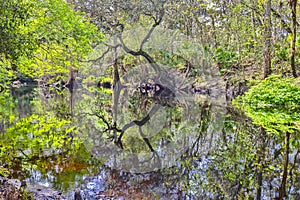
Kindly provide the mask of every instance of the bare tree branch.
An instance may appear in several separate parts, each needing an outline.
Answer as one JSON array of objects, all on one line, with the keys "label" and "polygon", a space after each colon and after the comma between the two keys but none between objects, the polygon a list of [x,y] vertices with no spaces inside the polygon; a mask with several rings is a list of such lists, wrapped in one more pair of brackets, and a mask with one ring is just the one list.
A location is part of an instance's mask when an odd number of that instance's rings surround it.
[{"label": "bare tree branch", "polygon": [[101,56],[95,59],[85,60],[78,60],[81,62],[96,62],[103,59],[110,51],[110,50],[114,49],[118,49],[116,48],[121,47],[121,44],[118,44],[114,46],[115,45],[109,45],[111,44],[104,43],[107,47],[107,49],[103,52]]},{"label": "bare tree branch", "polygon": [[116,130],[118,132],[122,132],[122,130],[117,128],[116,126],[111,126],[109,122],[104,118],[105,117],[97,113],[83,113],[85,112],[81,113],[81,114],[91,116],[95,116],[102,120],[105,124],[107,128],[101,132],[106,132],[112,130]]},{"label": "bare tree branch", "polygon": [[281,20],[282,25],[283,27],[288,33],[292,33],[292,31],[288,24],[285,22],[283,16],[279,13],[273,8],[271,8],[272,14]]},{"label": "bare tree branch", "polygon": [[130,128],[131,127],[136,125],[140,127],[147,123],[151,118],[161,107],[161,105],[156,105],[152,107],[148,114],[144,118],[140,120],[136,120],[132,121],[129,123],[123,126],[120,136],[118,138],[118,143],[120,143],[123,136],[126,130]]},{"label": "bare tree branch", "polygon": [[143,139],[151,151],[152,152],[154,152],[155,151],[152,146],[149,140],[146,136],[146,135],[143,134],[141,126],[139,126],[139,131],[140,135]]},{"label": "bare tree branch", "polygon": [[162,21],[164,14],[164,12],[162,12],[158,19],[156,18],[154,18],[154,23],[149,31],[143,40],[140,46],[140,50],[142,50],[144,45],[148,40],[157,26],[159,26],[159,25]]},{"label": "bare tree branch", "polygon": [[121,43],[122,47],[125,51],[125,52],[135,56],[142,56],[148,61],[151,66],[155,71],[155,72],[159,73],[160,71],[160,67],[158,65],[148,53],[140,49],[139,51],[134,51],[128,48],[125,44],[121,36],[118,36],[119,39]]},{"label": "bare tree branch", "polygon": [[[157,18],[153,17],[154,23],[151,28],[146,35],[142,41],[140,45],[140,47],[138,51],[134,51],[128,48],[125,44],[121,35],[121,33],[118,37],[121,43],[122,48],[126,51],[125,52],[135,56],[143,56],[149,63],[152,67],[157,73],[160,72],[160,68],[150,55],[146,52],[143,49],[144,44],[148,41],[156,27],[159,26],[162,21],[164,15],[164,11],[161,11],[159,17],[157,14]],[[157,7],[155,6],[154,6],[155,8]],[[158,13],[158,11],[155,12]],[[152,1],[151,2],[154,4]]]},{"label": "bare tree branch", "polygon": [[246,3],[242,1],[241,2],[242,4],[247,7],[254,11],[258,16],[257,19],[259,23],[259,25],[263,25],[263,20],[261,19],[262,17],[262,12],[257,9],[259,8],[256,8],[252,6],[251,6]]}]

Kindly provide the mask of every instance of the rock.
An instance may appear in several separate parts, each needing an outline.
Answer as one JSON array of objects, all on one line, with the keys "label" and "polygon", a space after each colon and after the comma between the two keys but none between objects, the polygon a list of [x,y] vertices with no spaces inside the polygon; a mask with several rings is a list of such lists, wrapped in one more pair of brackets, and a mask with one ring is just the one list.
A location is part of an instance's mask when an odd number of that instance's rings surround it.
[{"label": "rock", "polygon": [[19,198],[24,192],[23,188],[21,187],[21,183],[19,180],[15,179],[9,179],[4,177],[0,177],[0,199],[11,200],[18,200]]},{"label": "rock", "polygon": [[66,198],[59,192],[49,187],[42,186],[38,185],[28,185],[27,188],[27,190],[31,192],[33,194],[34,198],[34,199],[43,200],[65,200]]},{"label": "rock", "polygon": [[28,200],[32,199],[45,200],[65,200],[66,198],[59,192],[51,188],[42,186],[32,185],[28,185],[26,188],[26,182],[15,179],[9,179],[4,177],[0,177],[0,199],[7,200],[15,200],[24,199]]}]

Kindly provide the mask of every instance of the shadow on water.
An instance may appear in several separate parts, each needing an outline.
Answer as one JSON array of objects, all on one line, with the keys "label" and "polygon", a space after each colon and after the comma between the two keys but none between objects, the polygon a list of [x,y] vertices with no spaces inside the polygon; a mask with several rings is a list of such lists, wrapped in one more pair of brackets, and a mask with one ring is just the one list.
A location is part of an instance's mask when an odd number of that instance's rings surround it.
[{"label": "shadow on water", "polygon": [[[10,169],[8,173],[12,177],[26,180],[29,185],[51,187],[63,193],[66,199],[73,199],[77,190],[84,199],[109,199],[113,198],[134,199],[235,199],[254,198],[258,187],[262,187],[263,199],[270,199],[277,196],[282,170],[283,157],[281,153],[284,143],[281,137],[265,134],[263,140],[259,126],[254,125],[244,114],[230,106],[221,106],[210,103],[210,94],[198,95],[192,109],[182,102],[180,107],[178,102],[169,106],[163,105],[164,109],[157,111],[155,116],[151,114],[151,108],[157,100],[150,96],[146,97],[136,92],[139,88],[135,86],[120,93],[117,124],[113,124],[112,100],[111,92],[95,88],[77,88],[72,97],[67,89],[57,92],[48,87],[47,92],[51,96],[45,96],[45,88],[25,87],[12,90],[6,97],[1,99],[2,112],[1,135],[1,156],[0,165],[5,166]],[[300,182],[296,175],[291,174],[288,189],[289,197],[297,199],[299,196]],[[290,155],[290,165],[294,174],[299,173],[299,151],[295,150]],[[263,160],[257,159],[264,144]],[[257,180],[261,171],[263,178],[262,184]],[[118,141],[118,136],[122,141],[122,147]],[[132,119],[138,119],[130,126]],[[140,122],[147,118],[145,124]],[[141,167],[146,170],[140,172]],[[155,136],[150,134],[156,132]],[[222,116],[217,115],[222,112]],[[132,168],[128,168],[130,163]]]}]

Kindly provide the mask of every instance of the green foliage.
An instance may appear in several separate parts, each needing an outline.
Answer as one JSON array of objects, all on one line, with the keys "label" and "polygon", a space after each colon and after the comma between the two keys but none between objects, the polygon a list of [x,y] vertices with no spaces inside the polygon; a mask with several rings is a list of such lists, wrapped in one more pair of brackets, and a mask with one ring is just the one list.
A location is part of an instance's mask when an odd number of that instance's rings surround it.
[{"label": "green foliage", "polygon": [[8,89],[5,85],[4,90],[0,95],[0,122],[4,123],[5,124],[11,123],[15,120],[15,116],[16,102],[10,94]]},{"label": "green foliage", "polygon": [[9,170],[7,168],[1,167],[0,170],[0,176],[6,177],[7,176],[10,174]]},{"label": "green foliage", "polygon": [[233,66],[237,63],[238,59],[237,53],[225,50],[221,47],[219,47],[215,50],[214,55],[214,60],[217,64],[218,63],[220,70],[227,69]]},{"label": "green foliage", "polygon": [[284,45],[281,43],[282,44],[277,44],[274,46],[276,50],[275,51],[275,55],[274,62],[286,61],[289,60],[289,54],[288,45]]},{"label": "green foliage", "polygon": [[34,196],[33,196],[32,192],[31,192],[26,189],[25,188],[22,194],[20,194],[19,198],[22,200],[34,200]]},{"label": "green foliage", "polygon": [[[111,83],[113,83],[113,79],[109,77],[99,77],[98,79],[98,83],[105,83],[105,82],[113,84]],[[112,94],[113,90],[114,89],[109,88],[99,87],[96,89],[100,92],[106,93],[108,94]]]},{"label": "green foliage", "polygon": [[11,82],[10,81],[14,76],[14,75],[11,64],[9,60],[5,58],[5,55],[3,54],[1,55],[0,53],[0,82],[3,87],[4,83],[7,85]]},{"label": "green foliage", "polygon": [[19,121],[15,124],[7,129],[1,136],[0,145],[0,152],[1,158],[5,158],[5,160],[1,160],[1,162],[7,162],[16,158],[21,158],[29,160],[33,158],[45,157],[53,155],[67,152],[78,147],[78,139],[76,135],[77,131],[75,127],[71,125],[71,122],[67,120],[57,119],[54,117],[48,115],[42,116],[33,115]]},{"label": "green foliage", "polygon": [[3,27],[0,30],[0,81],[4,79],[2,74],[12,74],[11,66],[13,66],[13,71],[19,71],[32,77],[38,78],[45,75],[52,76],[63,75],[68,73],[69,68],[78,69],[80,66],[80,61],[84,60],[86,55],[92,50],[92,45],[101,41],[103,36],[94,25],[90,24],[88,20],[82,16],[83,13],[73,11],[65,1],[61,0],[46,0],[37,2],[24,0],[10,0],[0,5],[0,23]]},{"label": "green foliage", "polygon": [[26,56],[32,54],[33,50],[37,48],[37,45],[34,40],[30,31],[26,32],[22,29],[27,26],[30,18],[34,17],[34,1],[14,0],[10,0],[8,1],[1,1],[0,8],[0,82],[4,83],[9,84],[9,80],[13,78],[13,72],[12,67],[15,66],[15,61],[21,56]]},{"label": "green foliage", "polygon": [[1,26],[0,31],[0,55],[7,59],[15,60],[21,56],[30,54],[33,50],[37,47],[33,37],[32,36],[32,31],[26,28],[31,19],[35,16],[37,10],[35,10],[37,4],[33,1],[21,0],[11,0],[7,1],[1,1],[0,8],[0,22]]},{"label": "green foliage", "polygon": [[24,57],[20,60],[20,70],[27,74],[36,76],[51,75],[55,75],[67,73],[70,67],[75,68],[79,68],[81,60],[84,60],[85,56],[92,50],[91,45],[101,40],[102,35],[98,32],[96,27],[91,24],[81,16],[81,13],[71,10],[67,3],[61,0],[57,0],[53,1],[44,1],[39,7],[39,16],[32,20],[28,28],[34,30],[34,34],[33,36],[37,41],[40,47],[34,52],[36,57],[32,58]]},{"label": "green foliage", "polygon": [[256,124],[262,125],[263,127],[272,132],[282,131],[286,132],[287,131],[292,132],[297,129],[300,130],[300,91],[299,80],[291,78],[286,78],[284,79],[279,76],[271,76],[250,89],[245,95],[238,97],[234,102],[235,105],[245,111],[246,115],[252,118],[253,122]]}]

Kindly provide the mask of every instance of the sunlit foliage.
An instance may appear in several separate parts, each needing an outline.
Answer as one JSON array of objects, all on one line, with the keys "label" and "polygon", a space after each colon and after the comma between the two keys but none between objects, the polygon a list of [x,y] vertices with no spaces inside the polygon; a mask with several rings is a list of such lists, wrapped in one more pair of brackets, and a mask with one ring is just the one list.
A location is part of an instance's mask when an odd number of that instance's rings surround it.
[{"label": "sunlit foliage", "polygon": [[68,72],[69,68],[79,69],[80,61],[84,60],[86,55],[91,51],[93,44],[97,44],[102,39],[102,35],[95,26],[89,23],[88,19],[84,18],[82,13],[74,11],[71,8],[65,1],[59,0],[52,1],[48,0],[34,2],[22,0],[20,1],[5,1],[0,8],[3,12],[0,13],[3,26],[1,30],[0,57],[1,73],[9,74],[19,71],[32,77],[37,78],[44,76],[62,75]]},{"label": "sunlit foliage", "polygon": [[287,131],[292,132],[300,129],[300,114],[299,110],[300,102],[300,91],[299,80],[291,78],[286,78],[284,79],[278,76],[271,76],[250,89],[244,96],[240,96],[235,102],[236,105],[244,110],[247,115],[252,119],[255,124],[261,125],[268,130],[272,132],[282,131],[285,132]]},{"label": "sunlit foliage", "polygon": [[22,158],[31,159],[35,158],[51,156],[52,154],[56,154],[63,153],[69,150],[69,148],[76,148],[77,145],[76,142],[78,139],[76,135],[77,129],[73,126],[72,126],[70,121],[64,120],[59,120],[51,116],[46,115],[42,116],[33,115],[27,118],[24,118],[6,130],[4,134],[1,137],[1,157],[8,154],[13,158]]}]

